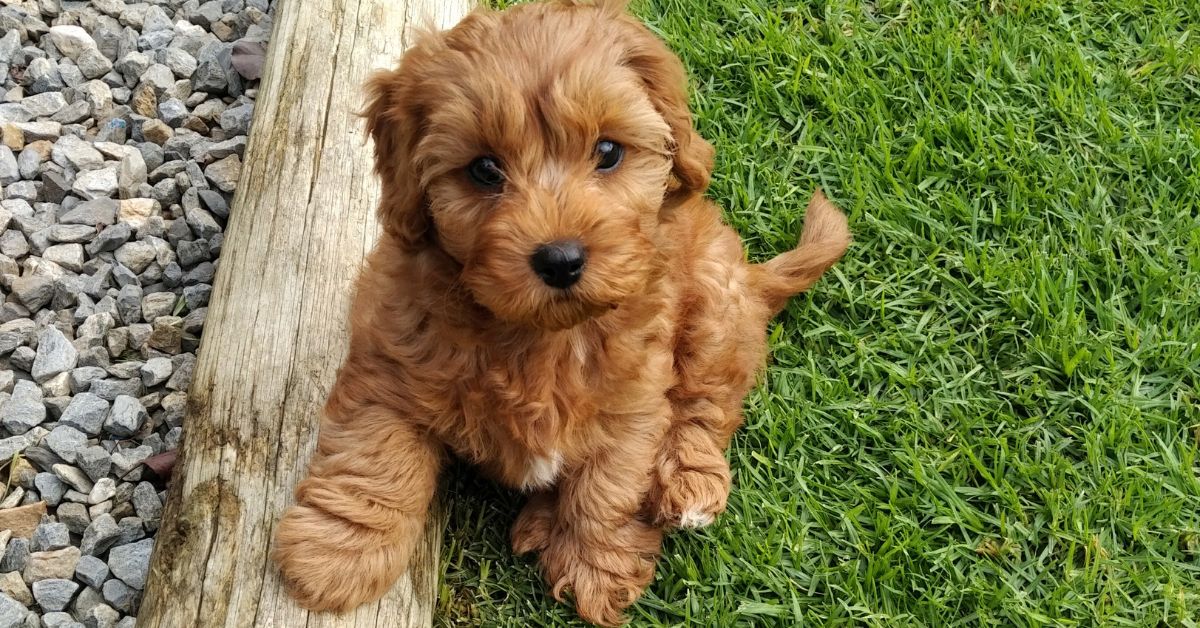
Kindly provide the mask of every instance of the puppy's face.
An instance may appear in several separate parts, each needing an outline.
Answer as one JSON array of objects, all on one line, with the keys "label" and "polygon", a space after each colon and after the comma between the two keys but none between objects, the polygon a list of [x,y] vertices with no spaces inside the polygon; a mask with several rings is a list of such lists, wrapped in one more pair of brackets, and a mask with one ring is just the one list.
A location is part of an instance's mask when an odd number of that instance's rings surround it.
[{"label": "puppy's face", "polygon": [[374,78],[369,121],[376,139],[377,167],[384,181],[383,220],[386,229],[412,249],[437,245],[461,267],[460,279],[478,302],[503,320],[550,329],[566,328],[612,309],[644,289],[657,268],[655,243],[664,205],[673,196],[701,191],[707,182],[712,150],[691,130],[681,64],[640,25],[613,6],[558,4],[523,5],[503,13],[476,13],[446,34],[429,36],[408,52],[399,70]]}]

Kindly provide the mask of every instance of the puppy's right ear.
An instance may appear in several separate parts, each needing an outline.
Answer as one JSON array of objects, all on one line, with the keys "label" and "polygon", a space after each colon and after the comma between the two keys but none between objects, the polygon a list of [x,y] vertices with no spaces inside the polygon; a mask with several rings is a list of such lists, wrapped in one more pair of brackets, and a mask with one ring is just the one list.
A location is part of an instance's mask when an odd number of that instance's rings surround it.
[{"label": "puppy's right ear", "polygon": [[403,62],[399,69],[376,72],[367,82],[367,106],[364,113],[367,129],[374,141],[375,171],[381,180],[383,194],[376,214],[385,232],[397,239],[404,248],[414,251],[429,244],[430,219],[427,208],[427,202],[413,158],[424,116],[420,104],[410,97],[414,92]]}]

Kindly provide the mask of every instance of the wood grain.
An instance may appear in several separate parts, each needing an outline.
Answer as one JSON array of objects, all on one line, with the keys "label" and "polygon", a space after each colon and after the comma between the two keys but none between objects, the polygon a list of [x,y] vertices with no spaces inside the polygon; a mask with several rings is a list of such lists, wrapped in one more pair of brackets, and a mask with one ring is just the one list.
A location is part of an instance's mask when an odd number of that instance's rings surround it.
[{"label": "wood grain", "polygon": [[410,24],[421,25],[427,16],[440,28],[454,24],[469,8],[470,0],[280,0],[239,186],[235,195],[189,399],[185,438],[157,539],[138,625],[171,628],[210,626],[370,626],[430,626],[436,600],[437,560],[444,517],[434,515],[411,569],[383,600],[342,616],[311,614],[297,607],[281,587],[276,568],[268,559],[273,527],[287,505],[314,449],[321,407],[346,351],[346,315],[352,282],[379,232],[373,215],[380,191],[372,170],[371,147],[357,112],[363,107],[361,86],[372,70],[392,66],[407,44]]}]

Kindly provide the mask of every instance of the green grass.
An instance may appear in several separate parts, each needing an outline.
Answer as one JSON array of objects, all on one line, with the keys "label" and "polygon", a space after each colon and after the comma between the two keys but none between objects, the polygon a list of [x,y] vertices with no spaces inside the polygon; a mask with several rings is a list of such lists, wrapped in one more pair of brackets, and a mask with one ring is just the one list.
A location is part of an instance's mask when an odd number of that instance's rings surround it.
[{"label": "green grass", "polygon": [[[654,583],[630,615],[637,626],[800,626],[805,625],[1200,626],[1200,95],[1200,4],[1192,0],[787,2],[763,0],[645,0],[632,7],[678,51],[692,74],[699,129],[719,150],[711,194],[759,260],[793,246],[809,193],[819,184],[848,211],[856,242],[843,262],[808,295],[795,300],[770,329],[773,361],[764,382],[747,400],[747,421],[728,453],[736,479],[727,514],[710,530],[670,537]],[[543,626],[580,625],[572,610],[550,599],[532,561],[510,556],[506,532],[521,500],[460,470],[448,483],[452,495],[438,625]]]}]

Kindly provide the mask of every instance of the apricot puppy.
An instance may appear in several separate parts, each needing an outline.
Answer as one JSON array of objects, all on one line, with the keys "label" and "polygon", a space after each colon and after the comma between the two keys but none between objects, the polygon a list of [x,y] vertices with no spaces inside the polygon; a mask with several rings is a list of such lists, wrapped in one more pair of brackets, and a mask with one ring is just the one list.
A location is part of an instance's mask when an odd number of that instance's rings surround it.
[{"label": "apricot puppy", "polygon": [[382,596],[405,569],[448,455],[468,459],[501,482],[531,492],[511,534],[516,552],[540,552],[540,565],[556,599],[569,591],[582,618],[615,625],[651,579],[664,528],[707,525],[724,509],[731,481],[723,451],[741,420],[741,406],[766,355],[765,325],[790,296],[809,288],[843,253],[851,241],[844,216],[817,191],[808,208],[799,247],[762,265],[748,264],[737,234],[721,222],[719,209],[702,196],[710,177],[713,149],[693,130],[681,62],[616,0],[559,0],[494,12],[480,9],[449,31],[427,35],[408,51],[397,68],[371,79],[367,115],[384,195],[377,214],[386,230],[357,284],[349,354],[325,408],[318,451],[276,533],[275,558],[293,595],[309,609],[343,611]]}]

